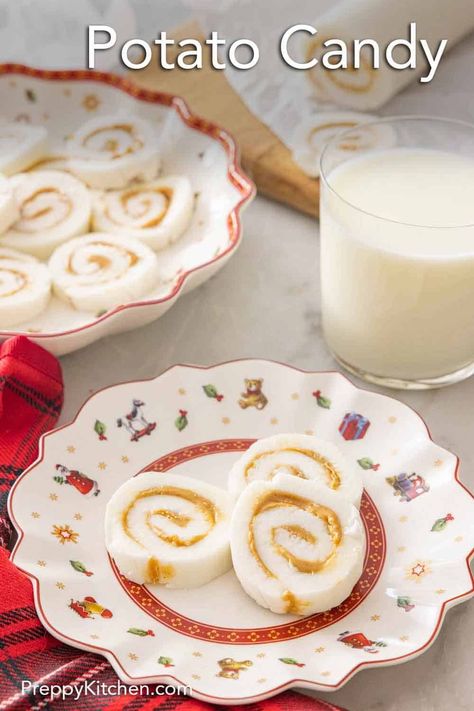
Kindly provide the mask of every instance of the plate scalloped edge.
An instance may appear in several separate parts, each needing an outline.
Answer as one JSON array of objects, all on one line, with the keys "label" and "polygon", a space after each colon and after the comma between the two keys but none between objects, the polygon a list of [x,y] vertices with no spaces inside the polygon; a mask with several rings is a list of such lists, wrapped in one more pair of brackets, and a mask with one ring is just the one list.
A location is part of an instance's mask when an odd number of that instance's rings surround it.
[{"label": "plate scalloped edge", "polygon": [[[361,392],[395,403],[414,416],[423,424],[426,442],[430,442],[441,450],[455,457],[456,461],[453,476],[455,482],[474,501],[474,495],[459,478],[459,458],[444,448],[435,445],[426,422],[414,409],[390,396],[378,394],[357,386],[343,374],[337,371],[309,371],[268,359],[237,359],[209,366],[198,366],[179,364],[170,367],[155,377],[136,381],[126,381],[105,387],[89,396],[81,407],[73,420],[43,435],[40,440],[38,458],[15,481],[8,498],[8,513],[18,535],[16,543],[11,553],[11,560],[15,563],[15,557],[19,550],[25,534],[14,514],[13,495],[26,476],[42,462],[48,437],[54,436],[75,424],[88,403],[99,395],[120,386],[147,383],[157,380],[165,374],[178,370],[211,371],[231,364],[240,363],[251,365],[268,365],[282,367],[302,374],[306,376],[334,375],[349,384],[354,393]],[[470,587],[461,593],[442,602],[434,629],[429,637],[422,646],[403,655],[377,660],[372,658],[360,662],[352,667],[348,673],[335,684],[316,682],[308,678],[294,676],[278,686],[267,689],[261,693],[243,697],[223,697],[210,694],[193,687],[192,695],[199,699],[220,704],[229,704],[250,703],[265,699],[290,688],[297,687],[319,691],[331,691],[339,689],[360,670],[377,666],[388,666],[408,661],[422,654],[435,640],[440,630],[448,609],[474,596],[474,576],[470,567],[470,562],[474,556],[474,546],[467,554],[465,561],[470,582]],[[62,642],[93,653],[99,653],[106,657],[122,680],[128,683],[175,684],[186,686],[185,682],[170,674],[157,674],[150,677],[132,676],[126,671],[113,651],[94,644],[85,643],[68,637],[55,628],[45,615],[41,604],[40,581],[31,571],[21,568],[32,581],[36,608],[42,623],[51,634]]]}]

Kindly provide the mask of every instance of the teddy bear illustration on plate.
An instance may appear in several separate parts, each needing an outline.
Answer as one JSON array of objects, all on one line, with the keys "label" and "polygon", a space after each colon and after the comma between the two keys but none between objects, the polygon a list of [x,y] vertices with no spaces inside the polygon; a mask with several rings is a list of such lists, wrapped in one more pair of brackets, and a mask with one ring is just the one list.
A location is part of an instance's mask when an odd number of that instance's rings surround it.
[{"label": "teddy bear illustration on plate", "polygon": [[249,660],[237,661],[231,658],[225,658],[218,661],[218,663],[220,670],[217,676],[222,678],[239,679],[239,675],[241,671],[244,671],[253,665],[253,662]]},{"label": "teddy bear illustration on plate", "polygon": [[238,402],[242,409],[246,409],[249,407],[254,407],[259,410],[261,410],[268,404],[268,400],[262,391],[263,380],[262,378],[254,379],[246,379],[244,380],[246,391],[241,393],[241,397]]}]

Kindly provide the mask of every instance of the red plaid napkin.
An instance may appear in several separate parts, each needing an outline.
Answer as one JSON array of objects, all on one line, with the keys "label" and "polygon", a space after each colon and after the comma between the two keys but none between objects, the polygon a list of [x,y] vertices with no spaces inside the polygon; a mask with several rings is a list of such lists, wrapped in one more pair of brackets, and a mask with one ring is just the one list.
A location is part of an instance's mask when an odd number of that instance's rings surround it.
[{"label": "red plaid napkin", "polygon": [[[37,456],[39,436],[53,428],[59,416],[63,400],[63,385],[60,365],[52,355],[24,337],[16,337],[5,342],[0,349],[0,577],[3,592],[0,596],[0,709],[7,711],[47,708],[55,710],[74,708],[93,711],[108,711],[152,709],[191,711],[206,711],[218,707],[182,696],[141,697],[125,694],[120,696],[100,695],[84,695],[74,701],[62,698],[27,695],[22,693],[22,681],[28,681],[51,686],[79,685],[91,679],[108,686],[116,684],[117,678],[109,663],[101,657],[66,646],[49,635],[41,625],[35,613],[31,585],[27,577],[9,561],[7,549],[12,542],[12,529],[6,513],[6,501],[9,489],[16,478]],[[231,708],[253,711],[341,711],[338,707],[326,702],[314,700],[297,693],[287,692],[264,702]]]}]

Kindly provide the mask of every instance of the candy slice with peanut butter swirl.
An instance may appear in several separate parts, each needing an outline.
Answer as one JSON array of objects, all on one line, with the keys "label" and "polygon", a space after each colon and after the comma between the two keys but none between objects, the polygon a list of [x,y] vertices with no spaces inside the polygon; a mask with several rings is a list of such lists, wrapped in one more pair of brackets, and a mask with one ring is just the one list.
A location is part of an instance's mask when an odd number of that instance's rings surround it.
[{"label": "candy slice with peanut butter swirl", "polygon": [[51,280],[47,267],[34,258],[18,251],[0,247],[0,329],[7,329],[27,321],[39,315],[47,306],[51,296]]},{"label": "candy slice with peanut butter swirl", "polygon": [[340,604],[350,593],[362,573],[365,554],[365,534],[358,510],[334,492],[312,481],[308,481],[286,474],[277,474],[272,481],[255,481],[246,488],[236,503],[231,522],[231,547],[234,570],[244,589],[259,605],[281,614],[308,615],[327,610]]},{"label": "candy slice with peanut butter swirl", "polygon": [[89,186],[98,189],[122,189],[132,182],[153,180],[157,176],[160,165],[159,138],[158,130],[146,120],[135,117],[117,116],[102,116],[87,122],[77,129],[67,142],[67,152],[69,159],[69,169]]},{"label": "candy slice with peanut butter swirl", "polygon": [[14,193],[11,181],[4,176],[0,174],[0,235],[4,233],[19,217],[19,212]]},{"label": "candy slice with peanut butter swirl", "polygon": [[120,191],[110,191],[98,193],[95,198],[93,208],[93,225],[95,230],[123,234],[137,238],[155,250],[160,250],[177,240],[189,225],[192,216],[194,199],[190,182],[185,176],[170,176],[145,184],[137,184]]},{"label": "candy slice with peanut butter swirl", "polygon": [[58,247],[51,257],[49,266],[56,295],[77,310],[96,312],[107,310],[119,305],[136,301],[151,291],[158,283],[157,257],[153,251],[136,239],[102,233],[91,233],[80,237],[77,237]]},{"label": "candy slice with peanut butter swirl", "polygon": [[33,125],[22,123],[16,123],[0,122],[0,172],[9,176],[27,169],[42,159],[47,154],[47,131],[43,126]]},{"label": "candy slice with peanut butter swirl", "polygon": [[115,492],[107,505],[105,519],[105,541],[109,553],[124,576],[137,583],[162,584],[172,588],[188,588],[201,586],[229,570],[232,566],[228,531],[231,513],[231,498],[226,491],[190,477],[152,472],[146,472],[128,480]]},{"label": "candy slice with peanut butter swirl", "polygon": [[77,178],[59,171],[50,170],[22,173],[9,179],[19,211],[18,218],[4,235],[0,239],[0,244],[29,253],[41,259],[47,259],[56,247],[72,237],[85,233],[89,230],[91,213],[91,198],[88,189]]},{"label": "candy slice with peanut butter swirl", "polygon": [[294,433],[276,435],[256,441],[236,462],[229,473],[228,486],[230,492],[235,496],[239,496],[246,487],[254,481],[271,481],[277,474],[288,474],[302,480],[314,481],[338,494],[357,507],[359,507],[363,488],[361,474],[334,444],[313,436]]},{"label": "candy slice with peanut butter swirl", "polygon": [[381,148],[387,146],[389,128],[378,125],[362,131],[358,128],[361,124],[365,124],[376,120],[377,116],[356,112],[327,111],[309,115],[295,125],[290,142],[294,161],[311,177],[318,177],[320,172],[320,159],[325,146],[339,134],[345,133],[337,147],[342,157],[373,149]]}]

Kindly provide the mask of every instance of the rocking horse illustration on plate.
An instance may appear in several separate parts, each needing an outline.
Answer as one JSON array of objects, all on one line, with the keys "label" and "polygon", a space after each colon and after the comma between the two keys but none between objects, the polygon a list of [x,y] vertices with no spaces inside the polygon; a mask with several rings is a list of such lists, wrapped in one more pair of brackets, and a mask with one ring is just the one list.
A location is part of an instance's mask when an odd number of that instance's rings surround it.
[{"label": "rocking horse illustration on plate", "polygon": [[149,422],[143,413],[143,408],[146,403],[139,399],[133,399],[132,404],[132,409],[125,415],[117,419],[116,423],[119,428],[124,427],[130,435],[130,441],[137,441],[142,437],[146,435],[150,435],[152,431],[156,428],[156,422]]}]

